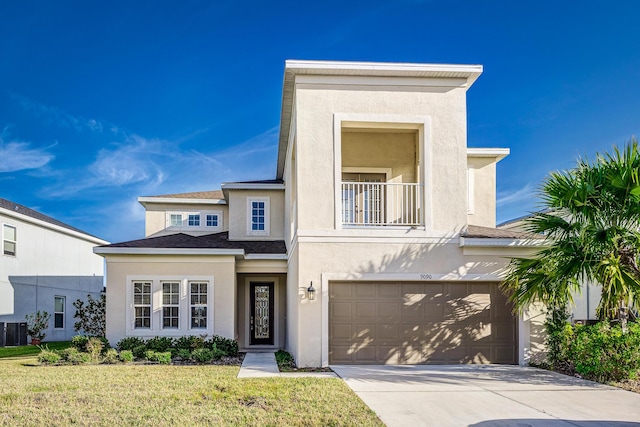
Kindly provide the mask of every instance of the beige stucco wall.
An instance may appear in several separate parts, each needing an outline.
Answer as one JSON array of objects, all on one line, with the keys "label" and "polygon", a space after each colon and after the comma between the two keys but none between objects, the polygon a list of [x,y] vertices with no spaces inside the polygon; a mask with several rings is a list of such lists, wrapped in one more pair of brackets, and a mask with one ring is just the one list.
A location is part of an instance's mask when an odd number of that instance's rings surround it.
[{"label": "beige stucco wall", "polygon": [[[334,113],[359,115],[364,119],[390,121],[403,118],[420,116],[427,119],[429,129],[423,130],[427,142],[420,148],[430,160],[428,164],[423,165],[431,179],[430,186],[434,203],[426,209],[431,212],[427,221],[433,230],[448,232],[463,228],[466,224],[466,93],[464,88],[427,88],[413,89],[409,87],[393,91],[358,89],[351,87],[334,88],[329,86],[298,85],[295,94],[296,103],[295,112],[297,155],[298,172],[298,213],[299,229],[335,229],[335,202],[336,190],[334,169],[336,160],[334,150]],[[426,230],[424,234],[429,235],[431,230]]]},{"label": "beige stucco wall", "polygon": [[495,227],[496,223],[496,167],[495,158],[473,157],[468,157],[468,167],[471,171],[471,185],[473,193],[471,211],[468,215],[468,224],[489,227]]},{"label": "beige stucco wall", "polygon": [[342,135],[342,170],[353,168],[391,168],[391,176],[387,178],[389,182],[404,183],[413,183],[417,182],[416,166],[417,162],[417,131],[391,132],[382,132],[343,130]]},{"label": "beige stucco wall", "polygon": [[166,228],[166,212],[170,211],[185,212],[218,211],[222,211],[223,220],[222,231],[229,231],[229,210],[227,205],[200,204],[160,203],[151,203],[147,202],[145,205],[145,236],[149,236],[155,233],[160,232]]},{"label": "beige stucco wall", "polygon": [[[127,335],[127,310],[132,311],[133,307],[127,305],[128,284],[133,276],[138,280],[183,280],[208,278],[213,281],[213,307],[209,307],[209,319],[213,308],[213,324],[209,323],[206,333],[220,335],[229,338],[236,338],[235,322],[236,290],[235,258],[231,256],[201,256],[111,255],[106,257],[107,285],[107,314],[106,318],[107,336],[112,346]],[[203,333],[202,329],[190,330],[184,323],[179,330],[172,329],[162,330],[159,323],[161,307],[153,306],[151,311],[155,314],[153,330],[138,329],[129,334],[145,337],[164,336],[199,335]],[[187,298],[186,294],[180,298]]]},{"label": "beige stucco wall", "polygon": [[[297,305],[298,313],[288,312],[298,329],[296,335],[289,336],[297,341],[287,345],[300,366],[317,366],[322,363],[324,342],[328,333],[326,329],[328,304],[327,286],[331,280],[408,281],[439,281],[448,280],[477,281],[499,281],[508,262],[507,253],[502,256],[464,255],[456,239],[448,243],[411,244],[375,242],[349,243],[298,243],[299,261],[298,273],[289,272],[290,292],[289,302]],[[316,301],[308,301],[304,288],[295,284],[307,284],[312,281],[318,291]],[[523,346],[530,354],[531,337],[526,335],[523,341]],[[530,330],[539,331],[529,320],[522,321]]]},{"label": "beige stucco wall", "polygon": [[[284,190],[230,190],[228,203],[231,214],[229,225],[229,240],[284,240]],[[268,236],[247,234],[248,208],[247,199],[253,197],[268,197],[270,206],[269,218],[270,232]]]}]

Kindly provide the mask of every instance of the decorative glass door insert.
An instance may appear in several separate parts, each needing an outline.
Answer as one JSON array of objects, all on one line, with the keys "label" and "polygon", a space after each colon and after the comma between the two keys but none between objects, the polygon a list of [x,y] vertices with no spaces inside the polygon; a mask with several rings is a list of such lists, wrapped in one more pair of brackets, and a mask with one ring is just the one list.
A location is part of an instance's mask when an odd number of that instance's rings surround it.
[{"label": "decorative glass door insert", "polygon": [[274,325],[274,284],[271,282],[250,282],[251,307],[250,320],[250,345],[274,345],[273,331]]}]

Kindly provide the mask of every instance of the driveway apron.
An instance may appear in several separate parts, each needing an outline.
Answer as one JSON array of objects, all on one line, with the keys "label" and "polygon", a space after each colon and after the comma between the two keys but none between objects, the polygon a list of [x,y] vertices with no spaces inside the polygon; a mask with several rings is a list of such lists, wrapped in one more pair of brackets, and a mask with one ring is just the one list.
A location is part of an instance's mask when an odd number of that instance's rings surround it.
[{"label": "driveway apron", "polygon": [[460,426],[487,427],[491,426],[600,427],[640,427],[640,394],[535,368],[501,365],[432,366],[418,365],[388,366],[352,366],[340,365],[331,367],[381,419],[388,426]]}]

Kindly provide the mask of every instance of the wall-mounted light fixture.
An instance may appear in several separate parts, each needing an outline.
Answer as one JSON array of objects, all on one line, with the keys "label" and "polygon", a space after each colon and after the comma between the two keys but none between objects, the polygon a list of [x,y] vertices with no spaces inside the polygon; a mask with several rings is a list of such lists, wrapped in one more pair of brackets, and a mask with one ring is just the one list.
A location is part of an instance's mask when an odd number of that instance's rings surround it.
[{"label": "wall-mounted light fixture", "polygon": [[310,286],[307,289],[307,294],[308,300],[312,301],[315,300],[315,296],[316,290],[313,286],[312,282],[310,282]]}]

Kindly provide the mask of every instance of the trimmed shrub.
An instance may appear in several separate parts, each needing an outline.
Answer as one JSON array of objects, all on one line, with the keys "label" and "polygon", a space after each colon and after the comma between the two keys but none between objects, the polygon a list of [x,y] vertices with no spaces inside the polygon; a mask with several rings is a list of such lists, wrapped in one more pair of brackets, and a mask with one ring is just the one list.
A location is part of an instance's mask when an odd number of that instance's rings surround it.
[{"label": "trimmed shrub", "polygon": [[213,344],[211,351],[213,360],[220,360],[222,357],[227,356],[227,353],[224,351],[217,348],[216,344]]},{"label": "trimmed shrub", "polygon": [[160,337],[156,336],[156,337],[150,339],[145,343],[147,350],[152,350],[158,352],[165,352],[172,348],[174,344],[174,340],[170,337]]},{"label": "trimmed shrub", "polygon": [[87,347],[87,345],[91,339],[100,341],[102,346],[101,350],[103,354],[107,349],[111,348],[108,341],[105,337],[97,337],[82,335],[77,335],[72,338],[72,346],[80,352],[91,352]]},{"label": "trimmed shrub", "polygon": [[208,349],[202,348],[198,348],[193,351],[192,356],[195,361],[202,364],[207,363],[209,363],[214,357],[214,355],[212,351]]},{"label": "trimmed shrub", "polygon": [[74,365],[81,364],[89,363],[92,359],[90,354],[82,352],[79,352],[75,347],[71,347],[66,349],[61,352],[61,356],[63,361]]},{"label": "trimmed shrub", "polygon": [[84,335],[77,335],[73,337],[72,338],[71,343],[73,347],[77,349],[80,352],[85,352],[86,350],[86,345],[89,340],[89,337]]},{"label": "trimmed shrub", "polygon": [[131,350],[135,359],[143,359],[145,358],[145,354],[147,350],[146,346],[143,344],[136,347],[135,347]]},{"label": "trimmed shrub", "polygon": [[203,348],[205,343],[204,339],[200,337],[194,336],[182,336],[174,340],[174,348],[179,349],[177,350],[183,349],[187,350],[192,351],[198,348]]},{"label": "trimmed shrub", "polygon": [[119,360],[118,354],[117,350],[113,349],[108,349],[105,353],[105,354],[102,360],[102,363],[109,364],[114,364],[118,362]]},{"label": "trimmed shrub", "polygon": [[40,351],[42,352],[38,355],[38,362],[42,364],[49,365],[58,363],[60,361],[61,357],[57,352],[45,349],[45,350]]},{"label": "trimmed shrub", "polygon": [[147,350],[145,353],[145,358],[150,361],[157,362],[161,364],[170,364],[171,360],[171,353],[169,352],[157,352],[153,350]]},{"label": "trimmed shrub", "polygon": [[605,321],[592,325],[572,325],[568,323],[561,329],[559,328],[548,335],[547,342],[552,342],[554,346],[549,346],[548,361],[554,369],[571,375],[576,373],[585,378],[601,382],[618,381],[625,379],[635,379],[640,373],[640,324],[630,322],[627,333],[623,333],[619,325],[611,325]]},{"label": "trimmed shrub", "polygon": [[237,341],[216,335],[214,335],[211,339],[206,341],[206,347],[212,349],[216,348],[224,353],[223,356],[237,356],[238,352],[238,345]]},{"label": "trimmed shrub", "polygon": [[193,357],[190,351],[186,349],[175,349],[172,352],[173,357],[175,357],[179,358],[183,360],[189,360]]},{"label": "trimmed shrub", "polygon": [[134,358],[133,354],[131,350],[122,350],[119,354],[119,360],[123,362],[133,362]]},{"label": "trimmed shrub", "polygon": [[116,346],[118,350],[122,351],[123,350],[132,350],[137,347],[145,345],[145,341],[138,337],[127,337],[122,339],[118,342]]}]

